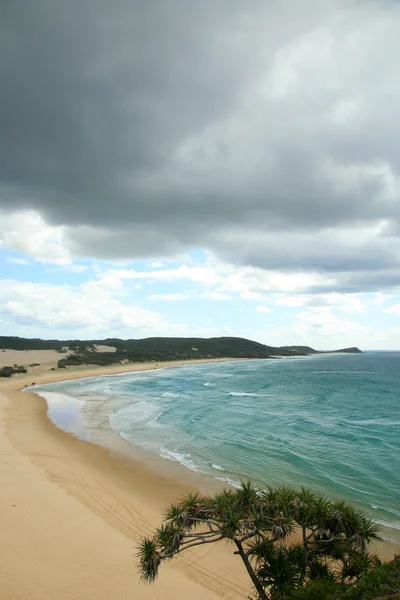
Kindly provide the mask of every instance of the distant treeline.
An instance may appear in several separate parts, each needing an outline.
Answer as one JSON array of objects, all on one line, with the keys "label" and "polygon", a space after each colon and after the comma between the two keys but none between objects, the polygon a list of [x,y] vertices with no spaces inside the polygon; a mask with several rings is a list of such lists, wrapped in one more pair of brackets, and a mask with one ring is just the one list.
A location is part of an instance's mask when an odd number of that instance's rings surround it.
[{"label": "distant treeline", "polygon": [[[226,358],[252,358],[265,359],[277,356],[300,356],[318,353],[313,348],[306,346],[295,346],[273,347],[249,340],[235,337],[201,338],[175,338],[155,337],[138,340],[132,339],[124,340],[117,338],[109,338],[101,340],[47,340],[0,336],[0,349],[27,350],[47,350],[52,349],[64,354],[68,347],[70,353],[58,361],[59,368],[75,365],[89,364],[106,365],[124,362],[175,361],[191,359]],[[116,348],[115,352],[100,352],[96,350],[96,346],[107,346]],[[340,352],[361,352],[356,348],[340,350]]]},{"label": "distant treeline", "polygon": [[76,347],[83,351],[89,347],[93,347],[93,344],[100,344],[104,343],[103,341],[97,342],[77,340],[68,340],[64,341],[56,340],[45,340],[38,338],[25,338],[13,336],[0,336],[0,349],[21,350],[19,351],[32,350],[52,350],[61,351],[67,347],[72,348]]}]

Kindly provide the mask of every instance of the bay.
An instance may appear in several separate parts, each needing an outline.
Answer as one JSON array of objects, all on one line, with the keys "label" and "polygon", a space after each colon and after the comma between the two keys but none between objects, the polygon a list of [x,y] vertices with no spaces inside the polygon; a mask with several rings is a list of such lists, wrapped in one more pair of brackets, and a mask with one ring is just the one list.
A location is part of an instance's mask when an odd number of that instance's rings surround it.
[{"label": "bay", "polygon": [[[62,382],[37,387],[36,391],[48,399],[51,417],[56,424],[69,430],[77,423],[75,434],[87,439],[83,433],[85,421],[89,428],[109,426],[128,443],[137,445],[166,459],[179,462],[187,468],[234,485],[247,477],[263,485],[270,483],[311,486],[333,498],[344,498],[363,509],[376,521],[384,525],[390,539],[400,541],[400,352],[368,352],[360,354],[328,354],[286,359],[241,361],[201,364]],[[66,417],[72,410],[79,418]]]}]

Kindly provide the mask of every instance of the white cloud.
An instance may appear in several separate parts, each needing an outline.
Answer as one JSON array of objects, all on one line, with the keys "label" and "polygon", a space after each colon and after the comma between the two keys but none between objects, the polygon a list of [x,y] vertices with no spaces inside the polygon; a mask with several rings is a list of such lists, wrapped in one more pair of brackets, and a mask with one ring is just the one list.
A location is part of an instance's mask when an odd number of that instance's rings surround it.
[{"label": "white cloud", "polygon": [[173,292],[165,294],[150,294],[149,299],[180,300],[194,295],[211,300],[230,300],[235,294],[244,300],[263,302],[269,300],[271,295],[285,293],[306,292],[315,286],[323,286],[330,278],[317,273],[300,273],[296,272],[282,273],[275,271],[268,271],[258,268],[237,266],[217,260],[213,255],[209,254],[206,266],[196,266],[180,265],[175,268],[160,269],[149,271],[140,271],[133,269],[111,269],[98,274],[98,285],[106,285],[114,289],[121,288],[130,281],[142,281],[148,283],[159,283],[175,285],[177,282],[184,281],[199,285],[199,289],[177,294]]},{"label": "white cloud", "polygon": [[222,293],[217,291],[204,291],[200,296],[201,298],[209,300],[218,301],[225,301],[230,300],[232,299],[231,295]]},{"label": "white cloud", "polygon": [[343,312],[351,312],[366,313],[366,308],[362,299],[363,294],[329,293],[323,293],[321,294],[314,294],[294,295],[277,298],[275,304],[278,306],[293,308],[308,307],[316,307],[331,306]]},{"label": "white cloud", "polygon": [[346,347],[357,346],[362,349],[398,347],[397,340],[389,335],[387,331],[380,329],[376,329],[354,320],[344,318],[334,312],[334,308],[330,306],[321,306],[308,308],[295,313],[287,325],[278,327],[271,325],[267,328],[258,332],[258,340],[270,345],[286,345],[290,344],[303,345],[308,345],[318,350],[333,350]]},{"label": "white cloud", "polygon": [[[70,332],[75,337],[79,331],[79,337],[105,337],[109,335],[121,335],[131,337],[137,337],[149,335],[173,335],[176,329],[159,314],[135,305],[124,305],[116,299],[111,288],[96,286],[90,281],[76,289],[66,285],[59,286],[48,284],[19,282],[14,280],[3,281],[0,284],[0,300],[3,328],[13,331],[13,326],[19,332],[24,331],[39,330],[43,334],[47,331]],[[181,332],[183,325],[178,325],[177,329]]]},{"label": "white cloud", "polygon": [[6,257],[6,262],[10,264],[18,264],[25,265],[29,264],[29,261],[25,259],[20,258]]},{"label": "white cloud", "polygon": [[281,298],[277,298],[276,302],[276,305],[281,306],[293,308],[297,308],[303,306],[307,303],[307,298],[304,296],[300,296],[292,295],[294,296],[289,296]]},{"label": "white cloud", "polygon": [[34,311],[28,306],[22,302],[13,300],[9,300],[9,301],[5,303],[3,308],[4,314],[8,314],[13,315],[18,318],[19,317],[34,317]]},{"label": "white cloud", "polygon": [[205,266],[180,265],[175,268],[160,269],[152,271],[140,271],[132,269],[110,269],[98,274],[98,281],[91,284],[109,287],[115,290],[121,289],[132,281],[141,281],[145,284],[161,283],[173,287],[179,282],[189,282],[197,285],[197,288],[182,292],[171,291],[149,295],[148,300],[181,300],[193,297],[215,300],[229,300],[235,297],[247,301],[262,303],[273,303],[277,306],[297,308],[304,306],[332,305],[345,312],[364,312],[363,294],[331,292],[332,274],[267,271],[261,268],[237,266],[218,260],[210,252]]},{"label": "white cloud", "polygon": [[190,297],[188,294],[180,293],[167,293],[165,294],[153,294],[146,296],[146,299],[152,302],[154,301],[171,302],[186,300]]},{"label": "white cloud", "polygon": [[[243,289],[243,291],[239,292],[240,298],[244,300],[251,301],[263,301],[265,298],[264,294],[259,292],[252,291],[251,289],[247,289]],[[238,286],[242,287],[238,279],[235,283],[235,285],[240,285]],[[225,284],[221,286],[221,289],[226,289],[227,286]],[[250,288],[250,281],[249,283],[249,288]]]},{"label": "white cloud", "polygon": [[337,342],[351,338],[354,340],[354,345],[357,341],[357,337],[364,336],[367,332],[367,328],[361,324],[350,320],[341,318],[334,314],[331,307],[325,306],[326,307],[310,308],[296,315],[296,321],[293,327],[293,333],[301,335],[310,339],[316,336]]},{"label": "white cloud", "polygon": [[352,312],[365,313],[366,309],[360,297],[354,294],[339,294],[334,293],[326,295],[327,303],[337,308],[343,312]]},{"label": "white cloud", "polygon": [[194,290],[189,292],[179,293],[151,294],[145,297],[148,301],[165,301],[170,302],[186,300],[191,299],[205,299],[215,301],[221,301],[232,300],[230,295],[215,291],[209,291],[207,290],[203,292]]},{"label": "white cloud", "polygon": [[62,265],[61,268],[64,271],[70,272],[81,273],[85,272],[89,270],[89,267],[85,265],[75,264],[68,264],[66,265]]},{"label": "white cloud", "polygon": [[369,300],[369,305],[374,306],[381,306],[386,302],[393,298],[393,294],[384,293],[380,292],[376,292],[373,298]]},{"label": "white cloud", "polygon": [[152,271],[138,271],[134,269],[111,269],[100,275],[102,279],[106,278],[124,280],[136,280],[159,281],[168,282],[180,280],[185,280],[210,285],[219,281],[219,277],[216,273],[214,269],[206,267],[181,265],[174,269],[160,269]]},{"label": "white cloud", "polygon": [[32,210],[10,213],[0,212],[0,247],[12,250],[26,255],[44,263],[53,263],[61,265],[67,265],[71,263],[72,257],[65,238],[65,228],[59,226],[55,227],[48,225],[38,213]]},{"label": "white cloud", "polygon": [[386,308],[385,311],[388,313],[396,315],[400,315],[400,304],[396,304]]},{"label": "white cloud", "polygon": [[267,313],[271,312],[271,309],[269,307],[261,305],[257,306],[257,312]]}]

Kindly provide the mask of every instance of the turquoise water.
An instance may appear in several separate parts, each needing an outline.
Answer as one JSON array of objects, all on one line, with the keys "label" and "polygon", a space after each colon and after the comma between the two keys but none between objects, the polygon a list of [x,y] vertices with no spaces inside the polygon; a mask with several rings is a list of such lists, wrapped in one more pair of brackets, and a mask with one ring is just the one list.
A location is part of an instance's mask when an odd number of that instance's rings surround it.
[{"label": "turquoise water", "polygon": [[44,396],[50,392],[63,399],[61,412],[53,402],[50,414],[55,421],[73,423],[74,419],[65,419],[66,395],[83,401],[87,415],[96,413],[98,422],[108,421],[113,429],[124,439],[192,469],[233,484],[243,478],[249,477],[261,483],[287,483],[308,485],[333,497],[346,498],[364,509],[377,521],[390,527],[395,534],[400,532],[400,353],[375,352],[352,355],[329,355],[273,360],[242,361],[188,366],[113,376],[93,378],[38,387]]}]

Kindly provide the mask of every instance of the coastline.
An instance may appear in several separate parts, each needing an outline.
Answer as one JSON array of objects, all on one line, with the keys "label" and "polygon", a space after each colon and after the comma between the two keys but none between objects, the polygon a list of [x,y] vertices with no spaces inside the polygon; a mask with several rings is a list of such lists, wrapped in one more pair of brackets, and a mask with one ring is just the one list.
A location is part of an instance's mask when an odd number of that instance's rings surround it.
[{"label": "coastline", "polygon": [[[47,415],[47,403],[32,390],[22,393],[21,388],[33,381],[38,384],[89,377],[155,369],[154,363],[108,367],[78,368],[65,371],[48,371],[48,364],[38,371],[0,381],[0,427],[3,432],[0,448],[5,463],[0,484],[6,492],[1,501],[0,517],[6,541],[2,550],[0,578],[0,599],[26,594],[33,598],[95,597],[101,600],[115,596],[116,589],[120,598],[175,598],[182,600],[190,595],[193,599],[246,598],[250,592],[250,586],[245,573],[229,545],[220,544],[185,554],[162,568],[158,580],[150,587],[139,582],[135,561],[135,545],[141,536],[151,533],[160,522],[165,506],[187,491],[212,486],[212,482],[179,466],[164,460],[150,461],[140,452],[137,459],[112,453],[104,447],[80,440],[56,427]],[[390,560],[400,549],[397,545],[386,542],[374,548],[383,560]],[[158,364],[158,368],[208,362],[192,360]]]},{"label": "coastline", "polygon": [[135,553],[140,536],[151,534],[160,522],[166,505],[184,493],[197,487],[194,483],[164,475],[141,460],[127,459],[111,455],[107,449],[78,439],[56,427],[49,419],[45,400],[32,392],[21,392],[24,385],[32,382],[39,383],[139,370],[144,370],[144,365],[127,365],[115,368],[78,369],[66,372],[47,371],[0,380],[0,451],[2,455],[0,517],[4,543],[0,552],[0,600],[23,596],[39,600],[74,598],[93,598],[107,600],[112,597],[168,600],[172,597],[181,600],[191,597],[195,600],[245,599],[250,592],[250,584],[231,547],[223,544],[201,548],[183,555],[161,569],[158,580],[151,586],[139,582]]}]

